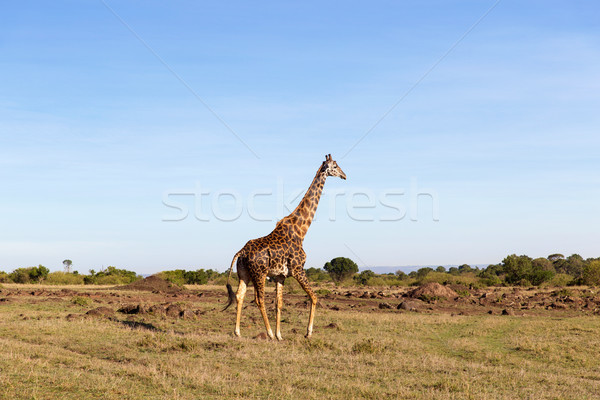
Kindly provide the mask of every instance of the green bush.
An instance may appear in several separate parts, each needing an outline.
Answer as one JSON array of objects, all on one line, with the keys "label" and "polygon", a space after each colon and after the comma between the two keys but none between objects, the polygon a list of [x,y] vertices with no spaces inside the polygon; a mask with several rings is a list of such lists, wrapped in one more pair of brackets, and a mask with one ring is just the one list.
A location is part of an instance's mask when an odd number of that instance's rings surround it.
[{"label": "green bush", "polygon": [[134,272],[123,269],[119,269],[113,266],[109,266],[106,270],[102,270],[98,272],[93,271],[95,270],[90,270],[90,275],[84,277],[84,284],[98,284],[102,285],[119,284],[128,284],[140,279],[142,278]]},{"label": "green bush", "polygon": [[305,273],[307,277],[310,281],[317,282],[327,281],[331,279],[330,275],[325,271],[320,268],[316,268],[312,267],[305,270]]},{"label": "green bush", "polygon": [[3,271],[0,271],[0,283],[8,283],[12,282],[10,278],[9,274]]},{"label": "green bush", "polygon": [[374,276],[376,277],[369,278],[367,281],[366,285],[369,286],[379,287],[384,286],[389,286],[389,283],[385,279],[380,276]]},{"label": "green bush", "polygon": [[75,296],[71,299],[71,303],[85,307],[89,306],[92,302],[92,300],[88,298],[79,296]]},{"label": "green bush", "polygon": [[84,277],[80,275],[72,273],[67,273],[59,271],[48,274],[48,275],[44,283],[52,285],[80,285],[84,283]]},{"label": "green bush", "polygon": [[562,273],[558,273],[554,275],[554,276],[551,280],[546,283],[550,286],[557,287],[561,287],[570,285],[573,281],[573,277],[570,275]]},{"label": "green bush", "polygon": [[49,272],[48,268],[41,265],[37,267],[19,268],[13,271],[8,277],[15,283],[38,283],[44,280],[47,276]]},{"label": "green bush", "polygon": [[363,271],[359,274],[354,276],[353,280],[357,281],[355,282],[361,285],[367,285],[368,281],[372,278],[373,278],[377,275],[372,271],[370,270],[367,270]]},{"label": "green bush", "polygon": [[585,285],[595,286],[600,285],[600,260],[595,260],[586,264],[583,268],[582,276],[582,280]]},{"label": "green bush", "polygon": [[182,269],[177,269],[179,270],[164,271],[157,274],[156,275],[163,279],[168,281],[174,284],[179,286],[183,286],[186,283],[184,275],[186,271]]}]

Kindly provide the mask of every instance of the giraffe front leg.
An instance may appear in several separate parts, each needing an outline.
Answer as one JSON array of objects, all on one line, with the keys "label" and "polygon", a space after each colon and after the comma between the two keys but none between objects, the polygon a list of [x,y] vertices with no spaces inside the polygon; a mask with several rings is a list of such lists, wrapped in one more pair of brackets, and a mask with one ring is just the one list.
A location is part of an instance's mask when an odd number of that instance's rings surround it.
[{"label": "giraffe front leg", "polygon": [[283,282],[277,279],[276,284],[276,337],[279,341],[283,340],[281,333],[281,312],[283,301]]},{"label": "giraffe front leg", "polygon": [[262,315],[264,321],[268,336],[272,339],[274,339],[274,337],[268,318],[266,311],[264,297],[265,289],[265,285],[266,275],[260,279],[258,279],[255,283],[256,299],[255,299],[258,306]]},{"label": "giraffe front leg", "polygon": [[309,338],[312,336],[314,319],[317,301],[317,298],[309,284],[303,269],[301,272],[295,277],[301,286],[305,291],[311,300],[311,307],[310,311],[308,324],[306,337]]}]

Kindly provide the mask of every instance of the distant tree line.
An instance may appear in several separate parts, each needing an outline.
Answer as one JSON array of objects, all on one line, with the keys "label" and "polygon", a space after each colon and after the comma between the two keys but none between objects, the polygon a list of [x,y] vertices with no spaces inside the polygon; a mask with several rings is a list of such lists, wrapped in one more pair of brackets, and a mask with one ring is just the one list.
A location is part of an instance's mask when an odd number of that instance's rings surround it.
[{"label": "distant tree line", "polygon": [[436,268],[426,267],[418,269],[407,274],[400,270],[393,274],[377,274],[370,270],[364,270],[358,274],[358,268],[352,260],[342,257],[336,258],[325,264],[323,268],[307,268],[306,273],[310,280],[320,282],[332,280],[338,283],[365,285],[371,286],[416,285],[432,281],[444,284],[454,283],[480,287],[485,286],[529,286],[550,285],[555,286],[578,285],[586,285],[595,286],[600,285],[600,258],[593,258],[583,259],[578,253],[567,257],[557,253],[546,257],[532,258],[525,255],[518,256],[514,254],[505,257],[501,263],[490,265],[482,269],[465,264],[447,269],[443,265]]},{"label": "distant tree line", "polygon": [[[554,286],[581,285],[600,286],[600,258],[583,259],[578,253],[567,257],[559,253],[535,259],[525,255],[510,255],[504,258],[501,263],[479,268],[465,264],[447,269],[442,266],[436,268],[424,267],[408,273],[399,270],[394,273],[378,274],[370,270],[359,271],[357,264],[349,258],[337,257],[324,264],[323,268],[308,267],[305,272],[309,280],[320,283],[334,282],[338,285],[389,286],[401,286],[418,285],[429,282],[437,282],[443,284],[460,284],[472,287],[495,286],[530,286],[549,285]],[[127,284],[143,278],[135,272],[110,266],[97,272],[91,269],[87,275],[75,272],[49,272],[48,268],[40,265],[36,267],[18,268],[10,273],[0,272],[0,283],[90,284],[110,285]],[[192,284],[202,285],[207,284],[221,285],[225,282],[228,272],[221,273],[212,269],[197,269],[193,270],[178,269],[164,271],[156,274],[177,285]]]}]

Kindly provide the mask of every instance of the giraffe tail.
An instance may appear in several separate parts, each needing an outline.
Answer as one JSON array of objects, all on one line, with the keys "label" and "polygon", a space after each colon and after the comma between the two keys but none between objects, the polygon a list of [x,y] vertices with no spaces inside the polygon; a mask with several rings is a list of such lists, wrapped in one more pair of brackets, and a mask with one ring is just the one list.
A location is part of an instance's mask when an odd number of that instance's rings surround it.
[{"label": "giraffe tail", "polygon": [[231,263],[228,276],[226,285],[228,296],[228,302],[224,308],[221,310],[224,311],[234,303],[237,303],[237,301],[235,293],[232,288],[231,284],[229,283],[232,273],[233,266],[240,255],[241,255],[242,251],[241,250],[237,253],[236,253]]}]

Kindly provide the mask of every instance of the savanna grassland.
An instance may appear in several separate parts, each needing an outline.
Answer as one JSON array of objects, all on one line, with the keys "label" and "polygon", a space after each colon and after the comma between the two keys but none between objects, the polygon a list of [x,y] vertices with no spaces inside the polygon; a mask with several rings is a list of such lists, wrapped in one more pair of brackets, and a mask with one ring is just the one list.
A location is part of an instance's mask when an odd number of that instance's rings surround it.
[{"label": "savanna grassland", "polygon": [[[600,322],[593,288],[551,293],[519,292],[509,288],[462,292],[455,300],[434,296],[413,299],[415,312],[396,308],[405,300],[403,289],[378,291],[321,289],[313,339],[303,338],[308,317],[307,297],[289,285],[284,297],[282,343],[261,339],[264,327],[250,290],[242,320],[242,339],[233,336],[234,310],[220,312],[225,300],[225,288],[212,286],[190,286],[187,290],[161,291],[118,290],[114,287],[17,285],[7,283],[0,291],[0,399],[387,399],[594,399],[600,392]],[[268,293],[268,308],[273,315],[273,293]]]}]

